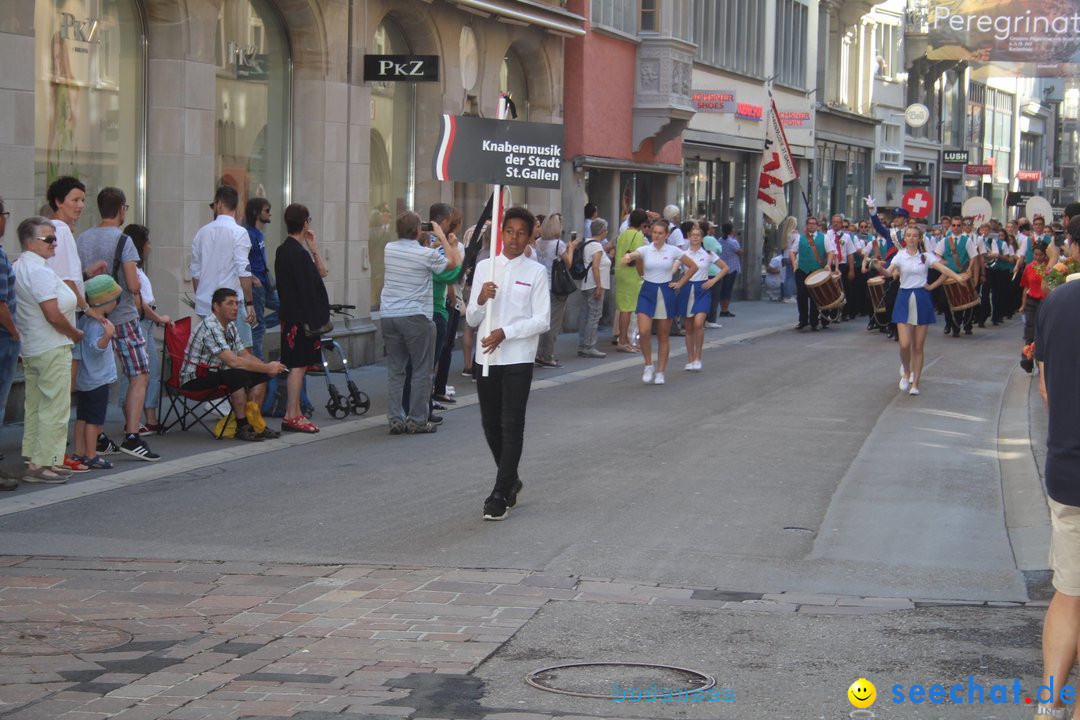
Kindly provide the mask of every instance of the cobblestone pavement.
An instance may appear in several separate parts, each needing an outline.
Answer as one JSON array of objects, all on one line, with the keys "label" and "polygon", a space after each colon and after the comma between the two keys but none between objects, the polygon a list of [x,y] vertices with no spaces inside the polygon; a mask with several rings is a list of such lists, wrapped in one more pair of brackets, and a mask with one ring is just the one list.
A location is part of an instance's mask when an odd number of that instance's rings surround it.
[{"label": "cobblestone pavement", "polygon": [[315,720],[334,717],[541,720],[552,716],[482,705],[482,684],[468,674],[509,639],[549,600],[710,608],[733,612],[862,615],[933,605],[1018,605],[980,602],[731,592],[710,588],[669,587],[603,578],[577,578],[522,571],[340,565],[295,565],[237,562],[201,562],[8,556],[0,558],[0,716],[14,720],[100,720],[214,719],[288,717]]}]

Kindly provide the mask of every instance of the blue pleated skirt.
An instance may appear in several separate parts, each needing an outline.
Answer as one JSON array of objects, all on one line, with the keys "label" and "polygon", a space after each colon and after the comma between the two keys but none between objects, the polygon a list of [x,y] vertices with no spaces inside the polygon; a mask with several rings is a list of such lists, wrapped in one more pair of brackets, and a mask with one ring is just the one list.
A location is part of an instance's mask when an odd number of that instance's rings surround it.
[{"label": "blue pleated skirt", "polygon": [[691,317],[700,313],[707,314],[710,309],[712,288],[707,290],[702,288],[705,281],[690,281],[677,293],[676,312],[678,317]]},{"label": "blue pleated skirt", "polygon": [[924,287],[909,289],[899,289],[891,321],[896,324],[923,325],[936,324],[936,317],[931,293]]},{"label": "blue pleated skirt", "polygon": [[644,281],[640,289],[636,311],[641,314],[645,314],[654,319],[671,319],[676,317],[675,312],[677,304],[676,291],[670,287],[668,283],[663,284]]}]

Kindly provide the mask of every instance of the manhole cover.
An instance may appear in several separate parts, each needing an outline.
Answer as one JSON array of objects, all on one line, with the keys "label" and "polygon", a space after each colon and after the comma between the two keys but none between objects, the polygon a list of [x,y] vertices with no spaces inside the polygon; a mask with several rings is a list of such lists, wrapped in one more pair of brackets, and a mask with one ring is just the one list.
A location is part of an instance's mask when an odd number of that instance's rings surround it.
[{"label": "manhole cover", "polygon": [[526,676],[527,683],[541,690],[580,697],[610,699],[616,691],[650,693],[671,697],[709,689],[715,685],[715,679],[707,674],[681,667],[644,663],[620,662],[595,662],[570,664],[548,667],[533,672]]},{"label": "manhole cover", "polygon": [[88,624],[61,622],[57,623],[37,622],[0,622],[0,655],[54,655],[100,651],[129,643],[133,639],[130,634],[122,630]]}]

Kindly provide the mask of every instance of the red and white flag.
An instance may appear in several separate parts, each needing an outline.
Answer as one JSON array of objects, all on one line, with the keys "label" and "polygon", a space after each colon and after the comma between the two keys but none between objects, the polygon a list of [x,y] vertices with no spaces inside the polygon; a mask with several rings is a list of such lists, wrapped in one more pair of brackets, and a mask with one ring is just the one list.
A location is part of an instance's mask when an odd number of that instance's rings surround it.
[{"label": "red and white flag", "polygon": [[758,192],[758,204],[760,211],[775,224],[780,224],[788,214],[787,202],[784,193],[784,185],[798,178],[798,172],[791,154],[790,148],[774,102],[771,98],[771,108],[766,123],[765,147]]}]

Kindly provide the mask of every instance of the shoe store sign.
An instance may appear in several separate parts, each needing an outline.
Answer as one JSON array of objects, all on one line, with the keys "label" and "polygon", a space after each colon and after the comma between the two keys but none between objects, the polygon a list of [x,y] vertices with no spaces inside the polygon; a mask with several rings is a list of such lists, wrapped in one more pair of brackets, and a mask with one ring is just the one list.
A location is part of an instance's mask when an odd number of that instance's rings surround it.
[{"label": "shoe store sign", "polygon": [[564,131],[563,124],[533,123],[443,114],[441,118],[440,140],[433,161],[435,178],[440,181],[454,181],[553,189],[561,188],[561,177]]},{"label": "shoe store sign", "polygon": [[439,80],[439,57],[435,55],[364,55],[364,82],[433,82]]}]

